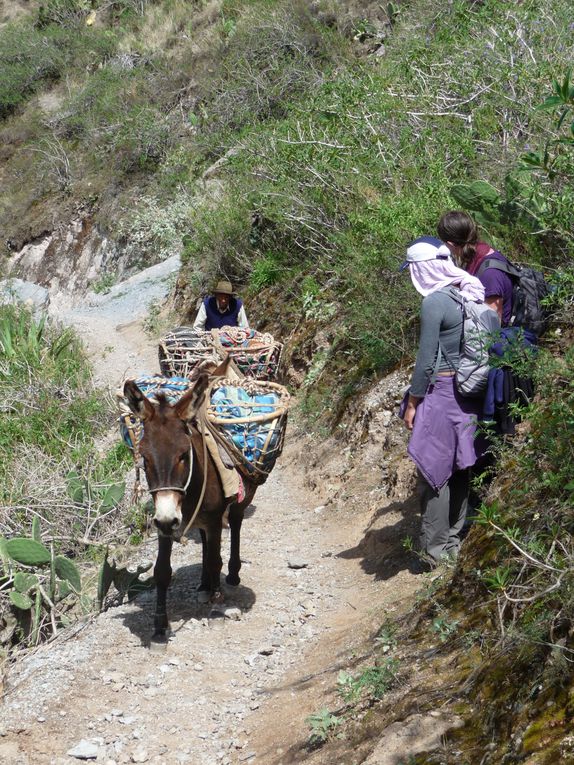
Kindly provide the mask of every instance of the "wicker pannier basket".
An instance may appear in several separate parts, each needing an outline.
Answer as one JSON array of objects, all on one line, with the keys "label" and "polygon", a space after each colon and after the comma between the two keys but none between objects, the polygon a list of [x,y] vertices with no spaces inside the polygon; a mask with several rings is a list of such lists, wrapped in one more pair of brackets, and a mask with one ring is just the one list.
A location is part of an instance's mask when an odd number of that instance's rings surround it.
[{"label": "wicker pannier basket", "polygon": [[212,330],[215,345],[223,359],[227,354],[231,357],[241,372],[247,377],[262,380],[276,380],[283,350],[283,344],[275,340],[271,334],[259,332],[253,329],[225,326],[218,330]]},{"label": "wicker pannier basket", "polygon": [[240,383],[232,378],[218,378],[210,385],[206,414],[207,425],[214,437],[232,457],[237,467],[246,479],[257,484],[265,483],[283,448],[290,396],[285,387],[272,382],[243,379]]},{"label": "wicker pannier basket", "polygon": [[190,327],[182,326],[169,331],[160,341],[158,351],[160,369],[163,375],[170,376],[189,377],[195,367],[202,362],[218,364],[221,360],[218,352],[214,346],[212,337],[210,332],[197,330]]}]

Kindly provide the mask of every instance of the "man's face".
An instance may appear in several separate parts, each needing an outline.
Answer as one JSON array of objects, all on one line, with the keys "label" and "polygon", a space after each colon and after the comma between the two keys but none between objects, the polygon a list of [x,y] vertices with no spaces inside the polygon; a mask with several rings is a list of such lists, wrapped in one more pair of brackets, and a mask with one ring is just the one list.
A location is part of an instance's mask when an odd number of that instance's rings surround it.
[{"label": "man's face", "polygon": [[228,308],[230,300],[230,296],[228,294],[220,293],[215,293],[216,300],[218,309],[223,313]]}]

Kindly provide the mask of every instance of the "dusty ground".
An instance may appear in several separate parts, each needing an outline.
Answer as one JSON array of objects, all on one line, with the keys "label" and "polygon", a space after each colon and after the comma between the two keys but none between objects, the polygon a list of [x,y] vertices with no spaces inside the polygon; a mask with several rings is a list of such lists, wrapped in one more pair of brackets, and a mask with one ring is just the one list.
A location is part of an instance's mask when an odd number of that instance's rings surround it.
[{"label": "dusty ground", "polygon": [[[169,609],[173,634],[165,652],[149,650],[154,596],[146,593],[134,603],[117,606],[73,629],[53,644],[41,647],[9,670],[0,720],[0,762],[9,765],[65,765],[84,759],[110,764],[136,762],[202,765],[252,763],[316,762],[317,755],[306,750],[307,717],[323,706],[325,693],[333,689],[338,669],[347,667],[385,618],[404,610],[420,581],[409,569],[411,560],[401,547],[402,538],[415,533],[417,523],[408,470],[393,452],[391,412],[380,404],[389,391],[384,389],[358,412],[348,443],[362,431],[371,439],[359,462],[351,446],[332,445],[323,448],[292,428],[288,446],[267,484],[259,489],[244,525],[242,584],[227,594],[227,605],[236,608],[224,616],[197,602],[194,591],[199,577],[199,546],[176,547]],[[86,339],[98,382],[113,389],[125,374],[156,370],[156,345],[141,329],[147,301],[130,305],[128,322],[121,300],[129,300],[127,289],[114,303],[105,300],[68,310],[64,319],[75,324]],[[368,761],[372,765],[397,763],[410,751],[403,741],[385,746],[385,754]],[[154,559],[155,541],[151,538],[135,554],[138,559]],[[397,380],[390,386],[396,399]]]}]

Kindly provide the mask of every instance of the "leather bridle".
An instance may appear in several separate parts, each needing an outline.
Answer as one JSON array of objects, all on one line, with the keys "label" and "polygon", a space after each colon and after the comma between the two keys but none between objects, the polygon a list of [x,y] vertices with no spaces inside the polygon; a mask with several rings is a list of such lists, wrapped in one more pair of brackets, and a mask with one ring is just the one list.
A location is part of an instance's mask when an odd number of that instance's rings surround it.
[{"label": "leather bridle", "polygon": [[162,491],[177,491],[185,494],[190,483],[193,471],[193,448],[190,442],[189,457],[189,473],[186,481],[184,487],[172,486],[162,486],[155,488],[148,488],[151,494]]},{"label": "leather bridle", "polygon": [[[207,483],[207,454],[206,427],[205,416],[203,412],[197,417],[201,424],[201,428],[200,433],[202,437],[203,447],[203,455],[204,475],[202,487],[196,506],[192,515],[180,537],[180,543],[184,545],[188,542],[186,535],[198,515],[204,496]],[[160,487],[149,491],[153,494],[159,491],[177,491],[185,494],[190,483],[193,471],[193,452],[192,435],[188,424],[186,422],[186,429],[190,439],[190,465],[188,478],[184,487]]]}]

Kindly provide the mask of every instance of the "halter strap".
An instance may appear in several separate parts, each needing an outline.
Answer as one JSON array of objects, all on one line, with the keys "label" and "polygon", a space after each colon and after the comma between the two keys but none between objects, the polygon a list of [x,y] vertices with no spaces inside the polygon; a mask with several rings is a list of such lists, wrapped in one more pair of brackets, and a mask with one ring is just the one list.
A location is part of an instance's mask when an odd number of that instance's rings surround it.
[{"label": "halter strap", "polygon": [[171,486],[163,486],[149,490],[152,494],[156,492],[163,491],[177,491],[181,492],[185,494],[190,483],[192,475],[193,469],[193,447],[190,441],[189,458],[189,464],[190,462],[189,473],[185,484],[183,487]]},{"label": "halter strap", "polygon": [[[203,444],[203,466],[204,476],[202,488],[195,509],[182,534],[180,540],[182,545],[187,544],[188,540],[186,535],[196,518],[200,510],[205,493],[207,482],[207,453],[206,430],[206,423],[205,410],[202,410],[199,414],[198,418],[201,424],[201,433]],[[191,476],[191,468],[190,470],[190,478]]]}]

